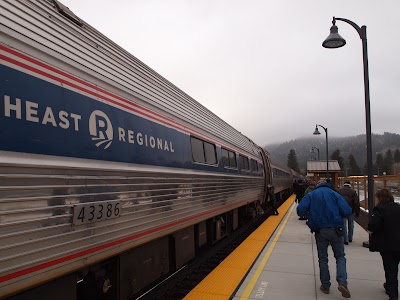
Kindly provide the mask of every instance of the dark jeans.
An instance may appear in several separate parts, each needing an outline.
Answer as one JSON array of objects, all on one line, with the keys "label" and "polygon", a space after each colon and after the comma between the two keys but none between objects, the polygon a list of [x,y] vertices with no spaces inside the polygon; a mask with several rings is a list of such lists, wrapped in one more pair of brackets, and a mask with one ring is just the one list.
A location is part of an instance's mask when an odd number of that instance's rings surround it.
[{"label": "dark jeans", "polygon": [[278,214],[278,211],[276,207],[276,201],[272,200],[268,202],[268,205],[271,209],[271,213],[274,214]]},{"label": "dark jeans", "polygon": [[353,212],[351,215],[346,218],[343,218],[344,224],[344,241],[347,242],[352,241],[353,237],[354,227],[354,223],[355,215]]},{"label": "dark jeans", "polygon": [[394,298],[398,297],[398,267],[400,260],[400,251],[389,251],[387,252],[380,252],[380,253],[382,257],[385,274],[386,282],[386,291],[389,296]]},{"label": "dark jeans", "polygon": [[315,236],[318,254],[320,273],[320,279],[323,287],[328,288],[331,286],[330,280],[330,276],[328,264],[328,246],[331,245],[336,261],[336,279],[339,285],[347,285],[347,278],[346,261],[344,249],[344,241],[343,236],[338,236],[336,232],[335,228],[322,228]]}]

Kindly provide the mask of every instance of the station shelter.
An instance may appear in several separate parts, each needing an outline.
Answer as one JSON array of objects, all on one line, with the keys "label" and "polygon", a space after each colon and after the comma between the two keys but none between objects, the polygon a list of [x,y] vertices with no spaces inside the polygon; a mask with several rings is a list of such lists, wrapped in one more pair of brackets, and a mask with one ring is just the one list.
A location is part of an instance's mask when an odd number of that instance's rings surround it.
[{"label": "station shelter", "polygon": [[339,164],[337,160],[329,160],[328,163],[328,173],[327,171],[327,160],[323,161],[319,160],[321,161],[307,161],[307,178],[310,180],[314,180],[317,182],[321,179],[326,179],[328,174],[328,178],[332,179],[331,180],[331,183],[336,187],[339,182],[338,180],[341,169]]}]

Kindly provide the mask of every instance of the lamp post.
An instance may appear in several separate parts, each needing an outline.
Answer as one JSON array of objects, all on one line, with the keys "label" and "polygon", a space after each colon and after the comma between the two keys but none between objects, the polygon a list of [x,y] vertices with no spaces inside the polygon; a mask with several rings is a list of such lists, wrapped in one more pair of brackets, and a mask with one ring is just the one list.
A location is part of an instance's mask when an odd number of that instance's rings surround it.
[{"label": "lamp post", "polygon": [[344,46],[346,42],[338,33],[338,29],[336,25],[335,26],[336,21],[342,21],[349,24],[356,30],[360,37],[362,41],[363,59],[364,79],[365,105],[366,127],[367,158],[368,189],[368,204],[369,216],[371,219],[373,207],[373,201],[374,197],[373,193],[374,185],[373,178],[372,147],[371,130],[370,107],[369,75],[368,66],[367,41],[366,26],[364,25],[360,28],[358,25],[351,21],[343,18],[337,18],[333,17],[332,24],[333,24],[330,30],[330,34],[326,40],[322,44],[323,47],[328,48],[338,48]]},{"label": "lamp post", "polygon": [[316,124],[315,130],[313,134],[315,135],[319,135],[320,133],[318,129],[318,127],[319,127],[323,128],[326,134],[326,177],[328,180],[329,176],[329,165],[328,148],[328,129],[321,125]]},{"label": "lamp post", "polygon": [[318,148],[313,146],[312,145],[311,153],[315,153],[314,149],[315,150],[317,150],[318,154],[318,162],[320,159],[320,153]]}]

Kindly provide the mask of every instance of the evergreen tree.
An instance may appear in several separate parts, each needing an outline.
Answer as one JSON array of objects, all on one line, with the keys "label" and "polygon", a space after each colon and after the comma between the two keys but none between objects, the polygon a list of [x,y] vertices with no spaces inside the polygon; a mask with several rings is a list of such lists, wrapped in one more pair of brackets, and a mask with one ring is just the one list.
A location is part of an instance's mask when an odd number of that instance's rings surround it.
[{"label": "evergreen tree", "polygon": [[341,175],[343,175],[345,170],[345,165],[344,160],[340,153],[340,151],[341,150],[337,149],[332,153],[331,158],[333,160],[337,160],[339,164],[341,171]]},{"label": "evergreen tree", "polygon": [[384,166],[384,161],[383,157],[381,153],[378,153],[376,159],[377,174],[378,176],[382,175]]},{"label": "evergreen tree", "polygon": [[394,153],[393,160],[394,158],[394,163],[400,163],[400,150],[398,149],[396,149]]},{"label": "evergreen tree", "polygon": [[368,167],[366,162],[364,165],[363,171],[363,175],[368,175]]},{"label": "evergreen tree", "polygon": [[394,162],[392,152],[390,149],[386,151],[384,159],[384,169],[383,167],[384,173],[385,171],[387,175],[392,175],[393,173],[393,164]]},{"label": "evergreen tree", "polygon": [[296,150],[292,149],[289,151],[287,165],[289,167],[295,171],[299,173],[300,173],[299,165],[298,165],[296,152],[294,151]]},{"label": "evergreen tree", "polygon": [[359,166],[358,165],[356,160],[353,155],[354,154],[350,154],[348,157],[348,167],[349,165],[348,174],[350,176],[354,176],[361,175],[361,171]]}]

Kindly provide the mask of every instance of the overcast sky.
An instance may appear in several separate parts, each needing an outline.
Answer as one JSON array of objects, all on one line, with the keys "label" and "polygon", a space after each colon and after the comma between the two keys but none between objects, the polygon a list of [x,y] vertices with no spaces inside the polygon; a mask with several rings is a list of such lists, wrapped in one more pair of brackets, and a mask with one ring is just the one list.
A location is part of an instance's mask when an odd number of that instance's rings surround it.
[{"label": "overcast sky", "polygon": [[159,73],[231,125],[261,146],[311,136],[317,123],[328,128],[329,137],[336,137],[357,135],[366,133],[362,51],[361,39],[355,29],[346,23],[338,21],[339,34],[348,41],[344,47],[337,49],[324,49],[321,42],[328,36],[333,16],[349,19],[361,26],[367,26],[371,105],[372,132],[381,134],[385,132],[400,133],[400,45],[398,16],[400,9],[400,0],[369,1],[363,0],[342,1],[294,0],[255,0],[249,1],[225,0],[60,0],[77,15]]}]

